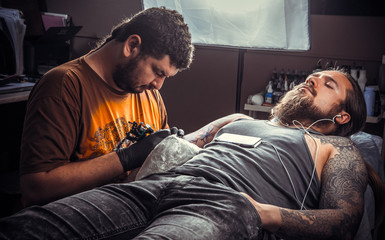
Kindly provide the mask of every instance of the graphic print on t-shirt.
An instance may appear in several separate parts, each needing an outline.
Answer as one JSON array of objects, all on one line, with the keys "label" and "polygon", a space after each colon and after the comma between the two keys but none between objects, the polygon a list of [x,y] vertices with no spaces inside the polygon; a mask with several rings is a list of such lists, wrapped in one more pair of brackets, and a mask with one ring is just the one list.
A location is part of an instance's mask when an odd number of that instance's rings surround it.
[{"label": "graphic print on t-shirt", "polygon": [[159,106],[151,94],[142,93],[140,94],[131,94],[124,99],[120,99],[113,101],[105,102],[90,110],[90,119],[84,127],[83,133],[85,137],[81,144],[82,149],[80,149],[78,156],[79,159],[90,159],[104,155],[113,151],[117,144],[124,138],[131,127],[131,123],[135,121],[138,123],[142,122],[151,126],[155,131],[162,128],[162,117],[159,110]]},{"label": "graphic print on t-shirt", "polygon": [[125,137],[126,133],[130,130],[130,124],[122,117],[117,119],[113,122],[111,122],[105,125],[104,128],[99,127],[97,131],[95,132],[94,137],[90,138],[90,140],[93,144],[91,147],[91,151],[94,153],[89,157],[92,158],[105,154],[105,151],[108,150],[110,151],[115,148],[116,144]]}]

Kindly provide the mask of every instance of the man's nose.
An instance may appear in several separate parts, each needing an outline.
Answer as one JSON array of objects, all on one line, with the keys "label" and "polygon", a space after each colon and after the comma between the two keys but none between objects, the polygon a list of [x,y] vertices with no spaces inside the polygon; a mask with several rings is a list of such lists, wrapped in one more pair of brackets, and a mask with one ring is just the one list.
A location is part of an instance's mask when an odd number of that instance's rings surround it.
[{"label": "man's nose", "polygon": [[164,82],[166,77],[159,77],[157,78],[151,83],[154,88],[158,90],[161,88]]},{"label": "man's nose", "polygon": [[305,83],[314,87],[314,88],[317,87],[318,83],[318,78],[313,76],[309,78],[307,79],[306,79]]}]

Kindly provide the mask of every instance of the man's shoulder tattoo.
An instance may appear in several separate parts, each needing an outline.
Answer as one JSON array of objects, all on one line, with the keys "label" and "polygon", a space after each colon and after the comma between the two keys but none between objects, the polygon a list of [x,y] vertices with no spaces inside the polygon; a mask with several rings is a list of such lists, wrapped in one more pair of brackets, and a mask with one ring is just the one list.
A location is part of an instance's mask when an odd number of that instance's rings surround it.
[{"label": "man's shoulder tattoo", "polygon": [[352,140],[346,137],[336,136],[316,136],[316,138],[320,139],[321,143],[323,144],[327,144],[327,143],[331,144],[336,147],[344,147],[355,146]]}]

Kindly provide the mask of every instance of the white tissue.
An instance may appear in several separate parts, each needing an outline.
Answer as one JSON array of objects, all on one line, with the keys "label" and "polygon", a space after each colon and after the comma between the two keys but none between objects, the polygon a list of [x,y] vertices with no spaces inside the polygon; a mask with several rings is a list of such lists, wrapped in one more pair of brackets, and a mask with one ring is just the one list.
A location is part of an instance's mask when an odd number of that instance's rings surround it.
[{"label": "white tissue", "polygon": [[173,167],[178,166],[184,163],[196,155],[200,151],[199,147],[181,138],[171,135],[160,142],[149,155],[143,164],[136,176],[135,180],[138,180],[153,173],[165,172]]}]

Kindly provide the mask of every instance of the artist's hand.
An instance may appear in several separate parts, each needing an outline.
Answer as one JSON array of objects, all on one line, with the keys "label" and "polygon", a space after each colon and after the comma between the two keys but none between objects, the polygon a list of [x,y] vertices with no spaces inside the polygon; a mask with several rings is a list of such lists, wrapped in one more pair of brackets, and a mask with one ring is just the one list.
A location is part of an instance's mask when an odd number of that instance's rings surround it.
[{"label": "artist's hand", "polygon": [[171,135],[171,131],[167,129],[163,129],[156,132],[146,137],[141,140],[130,146],[125,148],[119,149],[116,152],[119,158],[125,172],[126,171],[131,170],[141,166],[149,154],[155,147],[158,144],[165,138],[170,135]]},{"label": "artist's hand", "polygon": [[183,138],[184,134],[184,130],[179,128],[178,130],[178,128],[174,126],[173,128],[172,126],[171,130],[170,128],[171,134],[175,134],[179,137]]}]

